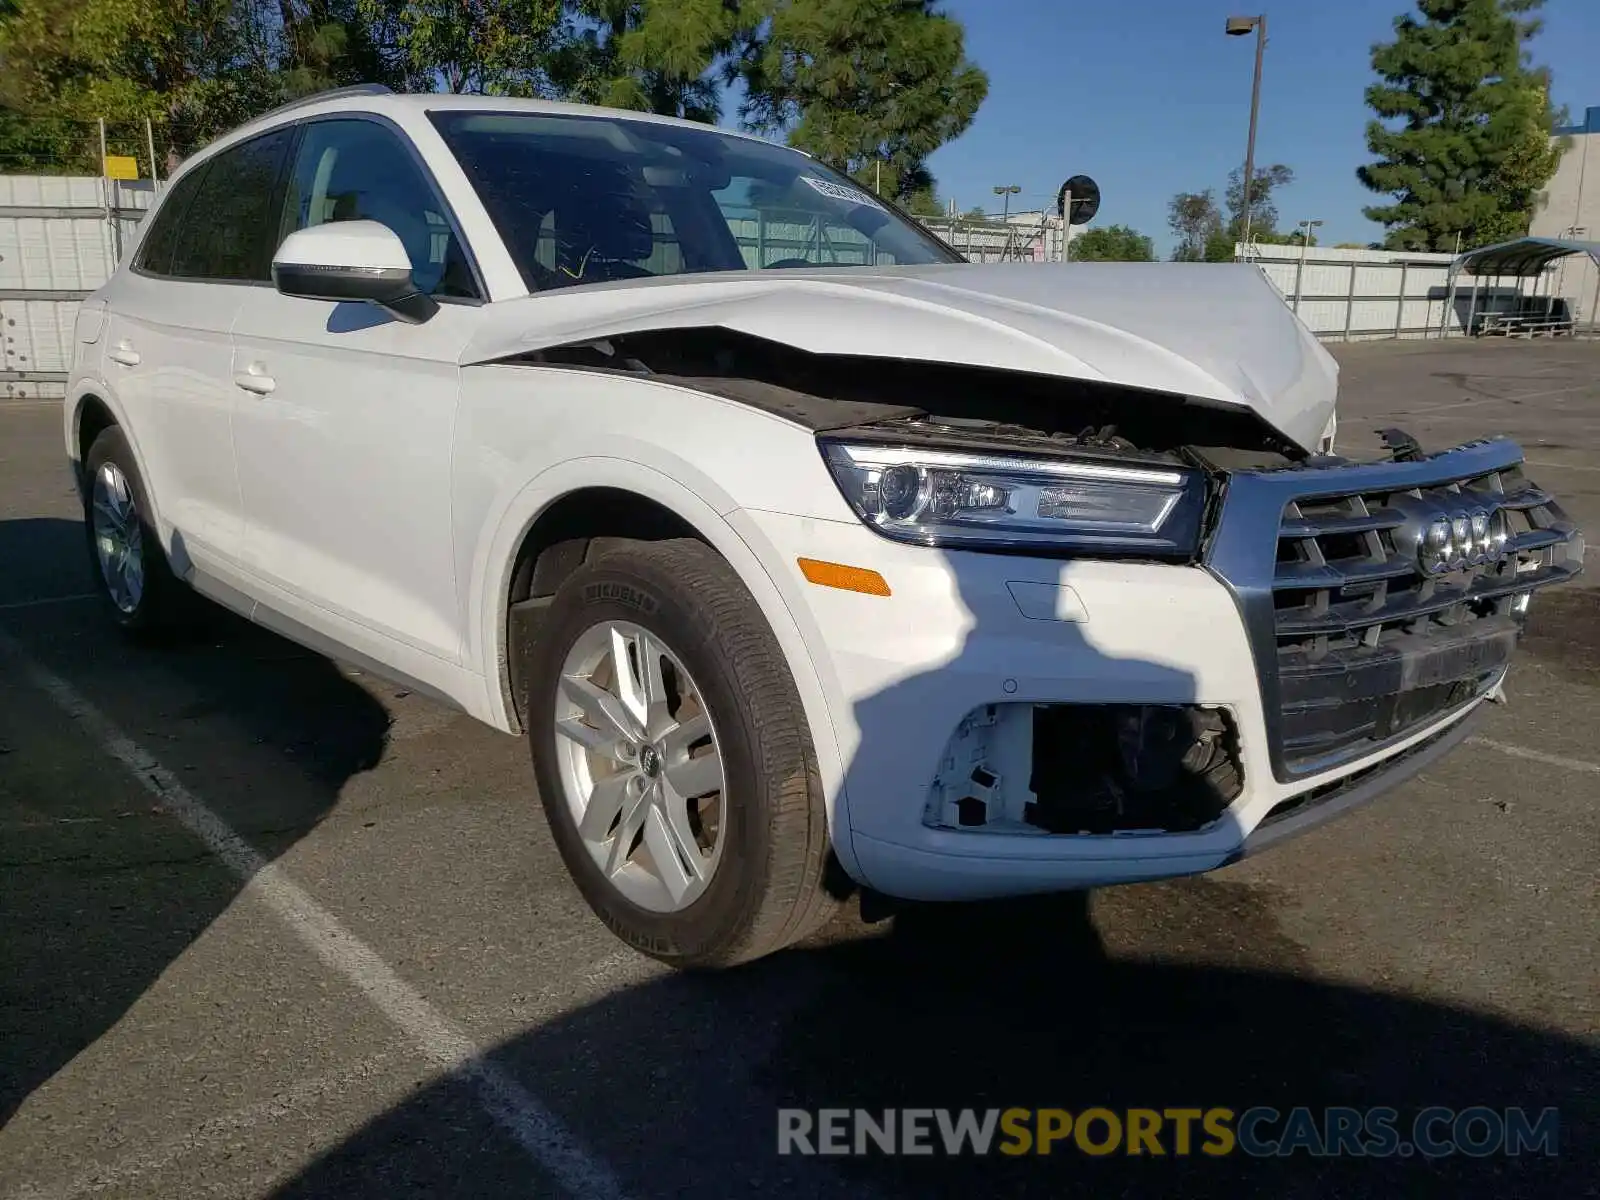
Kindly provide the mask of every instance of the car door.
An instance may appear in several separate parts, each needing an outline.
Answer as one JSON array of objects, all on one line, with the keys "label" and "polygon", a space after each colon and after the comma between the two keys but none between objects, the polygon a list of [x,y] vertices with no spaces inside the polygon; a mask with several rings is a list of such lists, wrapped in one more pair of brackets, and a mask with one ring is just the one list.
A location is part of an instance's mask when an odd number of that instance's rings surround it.
[{"label": "car door", "polygon": [[303,125],[289,174],[280,235],[327,221],[369,219],[389,225],[407,246],[418,287],[442,302],[426,323],[409,324],[373,305],[289,297],[267,288],[252,290],[234,321],[235,446],[245,517],[243,552],[247,568],[287,595],[297,617],[346,644],[365,645],[357,626],[453,664],[461,661],[463,641],[451,535],[450,468],[461,351],[470,334],[482,290],[453,218],[425,166],[397,128],[379,119],[344,115]]},{"label": "car door", "polygon": [[109,290],[107,327],[101,338],[109,386],[121,403],[150,478],[148,482],[170,536],[175,567],[223,568],[237,560],[243,527],[232,439],[232,323],[252,285],[269,282],[270,221],[278,209],[272,198],[291,138],[288,130],[278,130],[228,148],[178,178],[159,207],[131,265]]}]

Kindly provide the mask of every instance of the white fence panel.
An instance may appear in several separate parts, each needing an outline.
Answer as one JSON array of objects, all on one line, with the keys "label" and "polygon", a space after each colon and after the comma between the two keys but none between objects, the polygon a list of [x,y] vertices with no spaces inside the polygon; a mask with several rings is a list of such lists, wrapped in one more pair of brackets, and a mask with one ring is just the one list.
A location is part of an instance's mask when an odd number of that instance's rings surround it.
[{"label": "white fence panel", "polygon": [[[1313,331],[1323,338],[1349,339],[1464,335],[1471,307],[1472,277],[1458,279],[1453,299],[1450,295],[1449,265],[1453,255],[1308,247],[1302,264],[1300,246],[1274,246],[1237,247],[1238,256],[1256,264]],[[1551,294],[1548,280],[1506,278],[1498,281],[1480,281],[1483,291],[1478,313],[1491,303],[1487,298],[1490,283],[1495,283],[1493,305],[1509,312],[1526,297]]]},{"label": "white fence panel", "polygon": [[91,292],[108,278],[116,261],[111,228],[102,217],[7,217],[0,209],[0,289]]},{"label": "white fence panel", "polygon": [[3,324],[5,341],[5,361],[8,368],[20,371],[65,372],[70,368],[73,349],[73,334],[79,302],[74,301],[31,300],[27,301],[0,301],[0,320]]},{"label": "white fence panel", "polygon": [[156,198],[150,181],[106,181],[95,177],[0,176],[0,398],[45,398],[62,396],[73,349],[73,328],[81,298],[104,283],[135,238],[139,223]]}]

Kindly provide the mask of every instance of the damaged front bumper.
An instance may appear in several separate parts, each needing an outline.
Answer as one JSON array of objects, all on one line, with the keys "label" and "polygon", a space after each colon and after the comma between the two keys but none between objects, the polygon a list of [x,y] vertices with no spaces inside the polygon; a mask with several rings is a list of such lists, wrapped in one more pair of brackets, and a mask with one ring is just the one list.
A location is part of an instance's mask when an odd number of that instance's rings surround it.
[{"label": "damaged front bumper", "polygon": [[[1521,477],[1517,447],[1498,441],[1409,462],[1355,465],[1315,459],[1294,468],[1227,475],[1210,524],[1204,561],[1191,565],[981,553],[892,544],[859,524],[744,510],[734,516],[746,539],[768,561],[818,667],[843,764],[833,832],[862,883],[904,899],[974,899],[1135,881],[1212,870],[1391,789],[1468,735],[1476,710],[1499,688],[1531,591],[1578,572],[1583,542],[1552,501]],[[1407,564],[1401,496],[1450,505],[1498,494],[1514,518],[1500,559],[1427,579]],[[792,566],[798,557],[872,566],[890,585],[888,598],[804,584]]]}]

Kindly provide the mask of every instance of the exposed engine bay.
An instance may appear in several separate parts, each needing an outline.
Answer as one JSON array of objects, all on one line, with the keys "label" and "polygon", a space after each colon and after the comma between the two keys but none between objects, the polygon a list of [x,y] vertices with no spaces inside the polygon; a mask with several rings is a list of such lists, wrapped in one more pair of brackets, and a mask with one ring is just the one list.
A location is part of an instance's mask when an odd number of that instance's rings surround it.
[{"label": "exposed engine bay", "polygon": [[718,327],[690,327],[639,332],[543,349],[510,361],[616,371],[656,377],[770,411],[819,432],[841,432],[913,443],[956,443],[965,449],[1105,456],[1126,462],[1183,463],[1212,470],[1286,467],[1305,458],[1305,452],[1277,433],[1254,412],[1209,401],[1100,382],[925,361],[809,353],[781,343]]},{"label": "exposed engine bay", "polygon": [[1024,832],[1069,835],[1195,831],[1217,820],[1242,790],[1243,774],[1236,731],[1227,710],[1194,705],[1030,704],[989,704],[967,715],[950,739],[930,788],[924,818],[929,826],[1000,833]]}]

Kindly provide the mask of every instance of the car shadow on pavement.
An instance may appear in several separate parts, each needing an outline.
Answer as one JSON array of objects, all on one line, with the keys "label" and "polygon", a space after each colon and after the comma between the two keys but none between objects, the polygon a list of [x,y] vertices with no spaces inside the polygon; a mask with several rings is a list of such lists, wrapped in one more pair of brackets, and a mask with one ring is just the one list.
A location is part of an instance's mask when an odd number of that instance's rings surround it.
[{"label": "car shadow on pavement", "polygon": [[[1098,894],[1095,908],[1133,907],[1092,917],[1081,896],[957,906],[894,918],[886,933],[835,929],[831,939],[716,977],[673,975],[609,996],[500,1045],[492,1055],[554,1109],[591,1152],[614,1167],[626,1195],[1135,1197],[1580,1196],[1597,1176],[1594,1094],[1600,1059],[1595,1047],[1485,1015],[1314,978],[1247,888],[1202,879]],[[1202,1154],[1198,1124],[1190,1155],[1148,1156],[1084,1154],[1068,1137],[1047,1156],[785,1157],[777,1153],[780,1108],[1033,1108],[1274,1109],[1390,1106],[1406,1138],[1416,1112],[1432,1105],[1560,1110],[1559,1156],[1339,1159]],[[530,1184],[492,1148],[467,1085],[449,1078],[408,1097],[280,1188],[277,1197],[469,1196],[528,1193]],[[1122,924],[1147,948],[1120,952],[1109,944]],[[1284,1123],[1262,1123],[1260,1135],[1281,1138]],[[1151,957],[1152,948],[1192,959]]]},{"label": "car shadow on pavement", "polygon": [[[1593,1047],[1487,1015],[1320,978],[1312,958],[1280,929],[1276,913],[1287,901],[1269,889],[1217,875],[1121,888],[971,904],[909,906],[873,925],[848,914],[799,948],[721,975],[673,974],[612,994],[513,1037],[490,1052],[640,1198],[686,1195],[861,1196],[1213,1196],[1574,1195],[1597,1176],[1592,1097],[1600,1059]],[[1560,1157],[1343,1159],[1201,1154],[1199,1133],[1185,1157],[1168,1130],[1165,1155],[1087,1154],[1067,1139],[1046,1155],[780,1157],[778,1109],[956,1109],[1252,1109],[1392,1106],[1405,1136],[1417,1110],[1430,1106],[1560,1109]],[[405,1099],[280,1187],[277,1196],[471,1196],[535,1190],[526,1160],[507,1161],[508,1138],[486,1125],[469,1081],[452,1075]],[[1122,702],[1179,703],[1195,698],[1195,681],[1181,669],[1151,661],[1110,661],[1080,624],[1059,621],[1047,636],[1073,652],[1069,665],[1033,658],[1020,637],[1009,659],[978,643],[978,630],[1017,633],[1016,610],[1004,585],[975,577],[951,557],[970,627],[947,664],[891,683],[856,706],[862,745],[845,776],[854,804],[895,753],[895,736],[919,713],[944,721],[937,690],[951,679],[1009,660],[1017,672],[1061,670],[1064,681],[1112,679]]]},{"label": "car shadow on pavement", "polygon": [[[237,896],[241,882],[91,738],[34,687],[21,664],[0,654],[0,909],[5,921],[0,948],[0,1125],[40,1086],[115,1024]],[[385,748],[389,716],[377,701],[330,662],[211,605],[196,605],[195,624],[164,644],[144,645],[121,636],[95,602],[69,601],[0,611],[0,629],[32,663],[59,678],[179,776],[204,780],[205,801],[269,859],[290,847],[333,807],[347,779],[376,765]],[[8,584],[3,600],[11,605],[84,594],[91,589],[82,525],[77,521],[39,518],[0,522],[0,563],[27,564]]]}]

